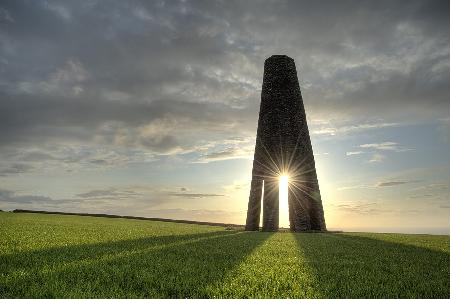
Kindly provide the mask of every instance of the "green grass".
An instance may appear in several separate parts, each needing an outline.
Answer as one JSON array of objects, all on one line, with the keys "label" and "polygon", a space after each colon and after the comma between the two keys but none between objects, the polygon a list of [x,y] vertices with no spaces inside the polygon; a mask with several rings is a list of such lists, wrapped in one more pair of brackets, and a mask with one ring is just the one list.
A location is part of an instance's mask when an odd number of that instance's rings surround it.
[{"label": "green grass", "polygon": [[444,236],[362,233],[327,233],[317,234],[269,233],[229,231],[216,227],[149,221],[54,215],[0,213],[0,297],[112,297],[189,298],[206,297],[243,298],[247,297],[318,298],[398,298],[450,298],[450,237]]}]

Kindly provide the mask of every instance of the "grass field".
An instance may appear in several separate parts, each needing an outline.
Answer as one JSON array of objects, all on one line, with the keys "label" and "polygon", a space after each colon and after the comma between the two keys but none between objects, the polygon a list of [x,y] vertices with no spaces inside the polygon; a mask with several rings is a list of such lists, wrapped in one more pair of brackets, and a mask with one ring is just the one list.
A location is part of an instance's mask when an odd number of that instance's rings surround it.
[{"label": "grass field", "polygon": [[185,298],[228,297],[337,298],[391,298],[395,297],[450,298],[450,237],[444,236],[361,233],[305,233],[301,234],[230,231],[217,227],[150,221],[55,215],[0,213],[0,297],[116,297]]}]

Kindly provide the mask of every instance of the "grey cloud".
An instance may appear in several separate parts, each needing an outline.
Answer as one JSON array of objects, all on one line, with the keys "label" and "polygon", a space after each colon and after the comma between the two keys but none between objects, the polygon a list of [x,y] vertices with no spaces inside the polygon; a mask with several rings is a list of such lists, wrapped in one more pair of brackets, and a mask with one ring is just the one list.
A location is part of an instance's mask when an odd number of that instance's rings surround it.
[{"label": "grey cloud", "polygon": [[437,133],[438,131],[440,141],[444,143],[449,143],[450,141],[450,118],[444,118],[446,119],[441,119],[439,120],[439,124],[437,127]]},{"label": "grey cloud", "polygon": [[136,186],[131,186],[127,187],[117,188],[114,187],[103,189],[90,190],[90,191],[75,195],[79,198],[91,200],[105,199],[110,200],[143,200],[150,199],[151,205],[156,205],[160,203],[167,203],[171,202],[170,197],[196,198],[219,197],[224,196],[223,194],[207,193],[196,193],[188,192],[187,188],[183,187],[176,191],[167,191],[161,188]]},{"label": "grey cloud", "polygon": [[5,9],[0,7],[0,23],[5,22],[14,22],[14,20],[11,16],[11,15],[8,10]]},{"label": "grey cloud", "polygon": [[384,180],[373,184],[367,185],[365,185],[355,184],[351,186],[343,186],[338,188],[339,191],[357,189],[370,189],[388,187],[414,183],[420,182],[420,180]]},{"label": "grey cloud", "polygon": [[15,192],[9,190],[1,189],[0,190],[0,202],[12,204],[29,204],[33,203],[46,204],[54,202],[50,197],[43,196],[25,195],[16,195]]},{"label": "grey cloud", "polygon": [[120,189],[120,190],[113,188],[109,188],[111,189],[93,190],[83,193],[78,194],[75,196],[80,197],[85,199],[96,198],[110,198],[108,199],[116,198],[120,199],[121,198],[130,198],[143,195],[132,190],[126,189]]},{"label": "grey cloud", "polygon": [[410,195],[409,197],[414,199],[417,198],[432,198],[436,196],[433,194],[412,194],[414,195]]},{"label": "grey cloud", "polygon": [[[255,131],[263,62],[266,57],[275,53],[286,53],[296,59],[306,107],[312,117],[337,118],[342,115],[353,120],[382,117],[386,119],[385,124],[397,124],[414,116],[433,117],[449,113],[448,84],[450,80],[449,6],[447,1],[375,1],[306,2],[300,1],[253,2],[233,1],[151,2],[98,1],[81,3],[72,1],[3,1],[1,5],[0,60],[0,146],[20,147],[75,143],[90,146],[94,144],[142,148],[156,154],[184,153],[197,150],[205,142],[225,139],[236,135],[253,136]],[[204,161],[229,157],[234,154],[215,149],[204,157]],[[90,158],[91,164],[104,165],[109,159]],[[373,127],[346,127],[341,132],[352,132]],[[201,142],[193,136],[205,136]]]},{"label": "grey cloud", "polygon": [[[192,146],[193,142],[186,144],[192,133],[208,130],[212,133],[218,132],[233,133],[233,129],[242,125],[252,128],[251,120],[240,121],[247,113],[249,109],[235,109],[222,104],[206,103],[193,103],[173,101],[156,101],[149,103],[130,103],[97,101],[93,99],[74,98],[65,100],[49,97],[36,98],[25,96],[20,99],[13,98],[0,101],[0,126],[4,133],[0,138],[0,145],[11,144],[21,145],[30,142],[41,143],[47,141],[59,142],[75,141],[88,144],[93,142],[95,138],[109,144],[139,145],[150,150],[163,153],[178,147]],[[186,138],[181,140],[174,136],[178,132],[187,132]],[[147,126],[154,126],[153,131],[145,132]]]},{"label": "grey cloud", "polygon": [[19,174],[28,172],[35,169],[34,168],[32,165],[21,163],[11,163],[13,164],[5,165],[0,165],[0,176],[5,176]]},{"label": "grey cloud", "polygon": [[232,147],[228,148],[214,152],[211,152],[200,156],[194,163],[207,163],[217,161],[228,160],[233,159],[252,158],[253,151],[254,147],[252,144],[246,145],[248,146]]},{"label": "grey cloud", "polygon": [[[74,195],[74,198],[55,198],[44,196],[28,194],[24,195],[15,191],[0,188],[0,205],[2,209],[8,209],[25,208],[58,211],[86,212],[91,213],[97,212],[124,215],[137,215],[152,216],[147,210],[154,209],[163,204],[165,208],[170,209],[171,205],[175,207],[179,206],[180,200],[195,200],[199,198],[211,198],[222,197],[226,195],[211,193],[197,193],[182,191],[168,191],[163,188],[148,186],[124,186],[122,187],[114,187],[90,190],[86,192]],[[161,217],[168,217],[168,215],[163,216]]]},{"label": "grey cloud", "polygon": [[223,151],[206,154],[204,157],[207,159],[225,158],[232,156],[236,153],[236,149],[232,148],[224,150]]},{"label": "grey cloud", "polygon": [[103,159],[93,159],[95,160],[90,160],[90,163],[101,165],[105,165],[108,164],[108,161]]},{"label": "grey cloud", "polygon": [[338,205],[330,204],[333,208],[339,211],[364,215],[392,214],[400,214],[404,215],[405,213],[412,214],[416,214],[422,212],[417,209],[407,209],[387,208],[380,208],[378,203],[372,203],[354,203],[336,204]]},{"label": "grey cloud", "polygon": [[404,181],[388,181],[386,182],[380,182],[375,185],[378,187],[387,187],[401,185],[409,183],[410,182]]},{"label": "grey cloud", "polygon": [[71,144],[61,145],[45,145],[41,148],[37,149],[40,144],[38,143],[31,148],[18,148],[11,146],[4,147],[0,154],[0,176],[11,176],[26,173],[40,172],[49,170],[56,171],[64,170],[67,171],[76,171],[88,168],[101,168],[120,167],[133,162],[147,163],[155,160],[154,154],[143,149],[129,149],[118,146],[114,147],[110,146],[84,145],[75,145]]},{"label": "grey cloud", "polygon": [[11,198],[13,196],[14,192],[10,191],[11,190],[0,189],[0,197],[3,198]]},{"label": "grey cloud", "polygon": [[38,161],[53,160],[58,159],[58,158],[48,153],[41,151],[34,150],[34,151],[29,152],[24,154],[21,158],[22,161],[26,161],[31,162]]},{"label": "grey cloud", "polygon": [[180,193],[176,193],[170,192],[172,193],[166,193],[170,196],[180,197],[189,198],[201,198],[214,197],[218,197],[225,196],[222,194],[204,193],[184,193],[186,192]]},{"label": "grey cloud", "polygon": [[348,203],[350,204],[342,204],[332,205],[336,210],[347,212],[361,214],[378,214],[388,212],[390,211],[387,209],[380,209],[376,203],[356,203],[352,204]]},{"label": "grey cloud", "polygon": [[375,187],[388,187],[401,185],[415,183],[422,182],[419,180],[385,180],[387,181],[383,181],[376,183]]},{"label": "grey cloud", "polygon": [[450,184],[446,183],[439,182],[437,183],[433,183],[415,188],[412,190],[417,191],[424,191],[428,190],[441,191],[445,191],[450,189]]},{"label": "grey cloud", "polygon": [[151,149],[157,149],[158,152],[169,152],[177,147],[179,144],[176,137],[174,136],[168,135],[164,135],[166,136],[159,136],[147,138],[143,140],[142,141],[142,145]]}]

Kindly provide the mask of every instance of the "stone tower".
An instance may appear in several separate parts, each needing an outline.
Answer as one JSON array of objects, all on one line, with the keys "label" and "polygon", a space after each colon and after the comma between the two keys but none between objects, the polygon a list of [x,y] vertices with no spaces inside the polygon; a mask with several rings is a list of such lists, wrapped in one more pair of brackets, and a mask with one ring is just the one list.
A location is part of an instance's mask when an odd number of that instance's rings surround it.
[{"label": "stone tower", "polygon": [[316,172],[314,157],[307,125],[305,112],[294,60],[286,55],[275,55],[265,60],[261,100],[253,166],[251,186],[247,213],[246,230],[258,230],[261,210],[261,199],[263,203],[263,216],[262,231],[277,231],[279,227],[279,175],[285,175],[289,176],[288,189],[289,221],[291,231],[319,230],[323,232],[326,228],[322,204]]}]

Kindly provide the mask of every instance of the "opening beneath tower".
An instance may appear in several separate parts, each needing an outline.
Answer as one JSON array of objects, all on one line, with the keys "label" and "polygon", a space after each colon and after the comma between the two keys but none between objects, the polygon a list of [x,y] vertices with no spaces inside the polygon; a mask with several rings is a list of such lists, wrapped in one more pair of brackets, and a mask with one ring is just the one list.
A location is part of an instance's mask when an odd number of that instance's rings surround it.
[{"label": "opening beneath tower", "polygon": [[279,225],[280,227],[289,228],[289,212],[288,195],[289,181],[289,177],[286,175],[281,175],[279,178]]},{"label": "opening beneath tower", "polygon": [[[263,207],[264,201],[263,203],[264,197],[264,183],[265,183],[263,179],[262,181],[262,185],[260,201],[261,203],[261,207]],[[263,212],[261,208],[259,223],[261,227],[262,224],[263,222]]]},{"label": "opening beneath tower", "polygon": [[[278,181],[279,215],[279,227],[290,228],[289,215],[288,191],[289,189],[289,177],[286,175],[280,175]],[[264,204],[264,196],[265,182],[266,181],[262,180],[261,196],[260,198],[261,204],[262,208]],[[261,226],[263,222],[263,211],[261,211],[259,222]]]}]

